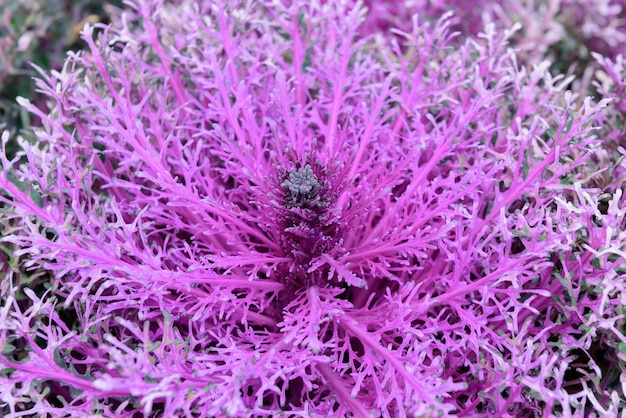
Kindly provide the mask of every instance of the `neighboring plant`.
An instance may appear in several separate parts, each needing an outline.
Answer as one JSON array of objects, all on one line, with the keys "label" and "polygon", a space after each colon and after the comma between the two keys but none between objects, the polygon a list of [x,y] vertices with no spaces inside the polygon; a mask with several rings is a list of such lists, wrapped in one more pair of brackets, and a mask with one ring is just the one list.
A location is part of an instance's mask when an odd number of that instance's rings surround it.
[{"label": "neighboring plant", "polygon": [[[614,416],[626,407],[626,342],[624,319],[626,260],[626,225],[620,140],[621,102],[610,97],[623,89],[623,63],[598,57],[607,76],[597,103],[565,90],[572,77],[552,76],[545,61],[531,68],[520,65],[509,42],[516,34],[489,25],[475,38],[452,38],[449,16],[430,24],[415,17],[409,32],[376,32],[371,38],[362,32],[365,9],[336,0],[321,5],[307,0],[284,2],[184,1],[174,4],[148,0],[129,4],[136,10],[96,37],[92,25],[82,33],[89,51],[71,53],[61,73],[43,74],[37,84],[53,106],[48,114],[22,98],[19,103],[43,120],[36,146],[22,140],[23,152],[10,161],[2,152],[1,182],[6,251],[0,311],[0,396],[3,415],[132,417],[137,416],[335,417],[474,416]],[[608,162],[616,176],[602,179],[597,175]],[[32,276],[18,274],[18,266],[34,272]]]},{"label": "neighboring plant", "polygon": [[602,97],[612,97],[611,106],[606,111],[599,114],[597,124],[602,128],[598,133],[603,142],[603,147],[597,148],[594,160],[595,166],[599,168],[592,174],[591,183],[607,192],[613,192],[619,188],[623,188],[626,183],[626,63],[624,56],[619,55],[613,60],[598,54],[593,54],[599,68],[595,75],[594,86],[598,94]]},{"label": "neighboring plant", "polygon": [[493,2],[491,19],[506,27],[516,22],[522,23],[524,29],[518,46],[530,55],[539,56],[547,55],[564,68],[576,61],[585,60],[590,61],[592,52],[599,53],[614,59],[619,53],[623,53],[626,47],[626,0],[504,0],[500,2]]},{"label": "neighboring plant", "polygon": [[409,0],[405,1],[385,0],[364,0],[370,11],[362,28],[365,33],[388,32],[393,28],[410,29],[411,16],[417,13],[420,17],[428,19],[453,10],[452,27],[464,35],[477,35],[487,23],[494,23],[498,29],[507,29],[518,23],[523,25],[512,40],[520,62],[530,66],[538,64],[546,60],[551,61],[553,73],[576,74],[576,89],[583,95],[596,93],[588,90],[596,68],[592,53],[598,53],[610,59],[614,59],[626,51],[626,0],[495,0],[475,2],[469,8],[465,0]]},{"label": "neighboring plant", "polygon": [[9,152],[14,152],[14,138],[21,129],[28,130],[33,124],[37,125],[39,121],[30,119],[30,115],[16,105],[15,98],[19,96],[30,98],[42,109],[46,108],[45,98],[36,93],[33,78],[36,74],[32,64],[47,71],[60,69],[68,49],[79,49],[82,45],[78,36],[82,27],[85,22],[107,21],[119,12],[115,6],[121,6],[121,1],[106,2],[91,0],[0,0],[0,128],[9,129],[12,135],[12,141]]}]

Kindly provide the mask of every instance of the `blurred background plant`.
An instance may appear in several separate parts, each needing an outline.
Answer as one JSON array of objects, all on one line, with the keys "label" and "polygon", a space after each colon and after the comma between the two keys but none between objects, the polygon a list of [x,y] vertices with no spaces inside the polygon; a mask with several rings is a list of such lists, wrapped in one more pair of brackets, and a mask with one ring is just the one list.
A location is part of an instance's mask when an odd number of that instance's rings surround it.
[{"label": "blurred background plant", "polygon": [[467,35],[475,36],[482,32],[486,23],[494,23],[498,29],[507,29],[518,23],[522,25],[515,35],[512,47],[519,51],[517,55],[521,63],[530,67],[545,60],[551,63],[550,71],[554,74],[576,75],[572,89],[583,98],[588,94],[593,95],[597,93],[592,82],[596,71],[601,67],[591,54],[596,53],[613,60],[626,50],[626,0],[493,0],[475,3],[469,9],[465,0],[364,0],[370,11],[364,26],[365,32],[385,31],[392,28],[411,29],[411,15],[418,14],[421,19],[435,19],[443,13],[450,11],[454,13],[453,28],[462,34],[457,40],[463,41]]},{"label": "blurred background plant", "polygon": [[31,63],[47,72],[61,69],[67,50],[77,50],[84,46],[78,35],[85,23],[110,22],[119,14],[122,4],[122,0],[111,0],[106,2],[95,0],[0,0],[0,130],[7,129],[12,133],[6,150],[12,156],[16,148],[16,137],[18,133],[28,139],[32,138],[28,128],[39,124],[29,113],[19,107],[14,99],[19,96],[25,97],[42,109],[46,108],[45,99],[37,93],[33,79],[37,72]]}]

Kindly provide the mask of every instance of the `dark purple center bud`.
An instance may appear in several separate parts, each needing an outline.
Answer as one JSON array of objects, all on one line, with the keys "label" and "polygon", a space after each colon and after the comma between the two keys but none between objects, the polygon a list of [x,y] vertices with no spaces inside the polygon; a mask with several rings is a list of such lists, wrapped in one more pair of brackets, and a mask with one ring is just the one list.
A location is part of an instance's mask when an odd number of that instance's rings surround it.
[{"label": "dark purple center bud", "polygon": [[318,178],[308,164],[304,168],[292,169],[289,174],[289,178],[280,185],[287,194],[286,199],[288,207],[311,207],[320,206],[320,199],[319,194],[321,190],[321,185]]},{"label": "dark purple center bud", "polygon": [[336,217],[332,216],[334,196],[330,182],[324,178],[325,170],[316,173],[308,163],[305,167],[294,168],[284,175],[280,184],[284,203],[281,213],[283,232],[281,244],[285,254],[293,258],[293,263],[288,270],[283,272],[285,281],[289,288],[295,289],[303,286],[322,285],[327,281],[327,272],[323,267],[314,271],[310,271],[311,263],[320,256],[333,248],[341,237],[341,232],[339,226],[335,221]]}]

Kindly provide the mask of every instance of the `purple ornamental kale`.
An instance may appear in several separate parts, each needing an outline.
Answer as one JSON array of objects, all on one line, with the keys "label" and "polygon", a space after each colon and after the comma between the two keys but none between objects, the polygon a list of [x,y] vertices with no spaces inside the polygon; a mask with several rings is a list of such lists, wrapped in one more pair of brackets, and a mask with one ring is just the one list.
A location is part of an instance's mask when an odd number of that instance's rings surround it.
[{"label": "purple ornamental kale", "polygon": [[14,416],[360,417],[501,416],[614,416],[625,407],[626,345],[624,326],[626,240],[623,183],[601,190],[592,183],[605,145],[595,132],[609,100],[597,102],[563,90],[572,80],[550,74],[548,64],[522,68],[507,43],[512,33],[487,27],[481,35],[451,45],[450,21],[445,17],[431,25],[414,19],[412,31],[394,35],[359,36],[365,9],[341,2],[279,1],[181,1],[174,4],[148,0],[130,3],[136,10],[115,27],[86,27],[87,52],[70,54],[62,72],[43,75],[38,87],[49,97],[51,109],[47,115],[22,99],[21,104],[44,120],[37,145],[22,141],[23,153],[10,162],[3,156],[0,180],[5,245],[16,255],[5,263],[0,320],[2,412]]}]

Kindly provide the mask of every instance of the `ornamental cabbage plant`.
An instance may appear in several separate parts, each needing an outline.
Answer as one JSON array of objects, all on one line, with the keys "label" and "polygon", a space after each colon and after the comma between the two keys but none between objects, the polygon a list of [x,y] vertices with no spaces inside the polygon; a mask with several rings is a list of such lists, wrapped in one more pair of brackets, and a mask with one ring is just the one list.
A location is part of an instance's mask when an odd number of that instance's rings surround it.
[{"label": "ornamental cabbage plant", "polygon": [[3,152],[0,182],[4,234],[0,318],[0,407],[6,416],[205,417],[255,417],[616,416],[626,405],[626,339],[624,325],[626,250],[622,116],[614,107],[613,93],[624,85],[618,61],[602,61],[611,80],[597,100],[567,90],[573,78],[551,74],[548,62],[522,66],[509,42],[518,27],[503,31],[489,24],[477,36],[460,39],[450,29],[450,15],[431,21],[414,16],[410,29],[368,34],[360,29],[367,16],[364,7],[339,1],[140,1],[114,26],[86,26],[83,35],[88,51],[70,54],[61,72],[42,73],[37,86],[49,98],[50,112],[43,112],[22,98],[20,104],[43,120],[36,145],[22,140],[22,152],[10,161]]}]

